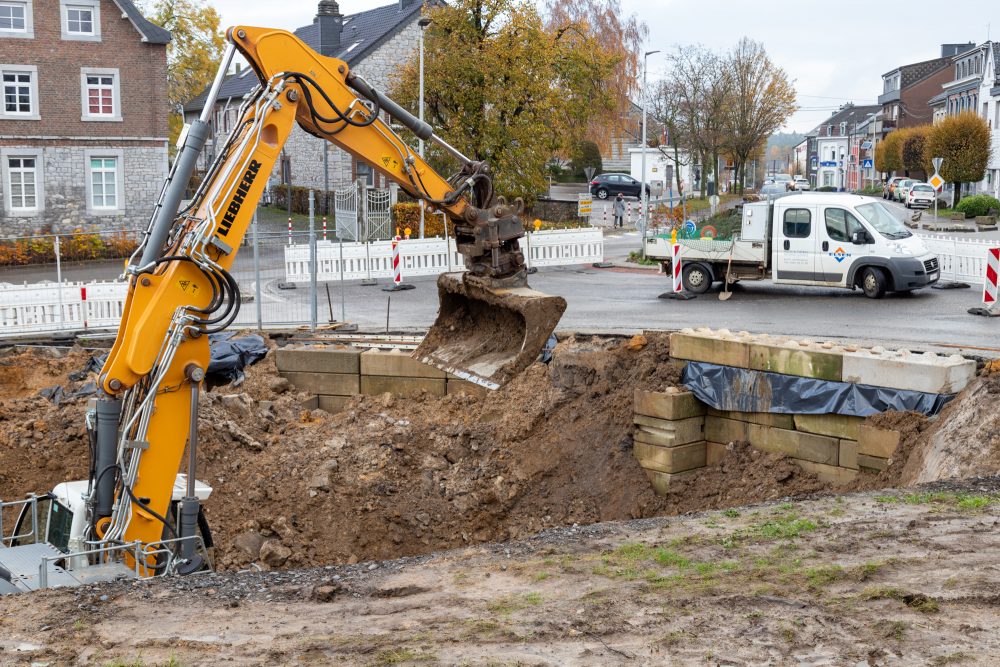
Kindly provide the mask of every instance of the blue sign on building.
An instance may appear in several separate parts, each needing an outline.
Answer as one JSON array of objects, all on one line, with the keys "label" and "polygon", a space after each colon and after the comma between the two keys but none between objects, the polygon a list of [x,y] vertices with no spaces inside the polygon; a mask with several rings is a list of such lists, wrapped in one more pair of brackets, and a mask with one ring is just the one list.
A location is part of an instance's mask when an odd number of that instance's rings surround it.
[{"label": "blue sign on building", "polygon": [[823,167],[837,167],[838,163],[835,161],[822,161],[824,162],[820,162],[820,166]]}]

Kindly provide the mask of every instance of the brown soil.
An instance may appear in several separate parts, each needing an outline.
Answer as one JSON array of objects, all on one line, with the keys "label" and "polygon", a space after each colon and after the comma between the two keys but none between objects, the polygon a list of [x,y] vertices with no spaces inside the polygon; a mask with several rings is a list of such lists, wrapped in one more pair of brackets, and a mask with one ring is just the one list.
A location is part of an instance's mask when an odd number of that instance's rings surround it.
[{"label": "brown soil", "polygon": [[[522,538],[549,527],[656,516],[727,507],[821,491],[828,487],[780,455],[763,453],[735,442],[721,463],[674,484],[666,497],[656,497],[631,452],[633,389],[661,390],[678,382],[680,374],[670,362],[666,333],[624,338],[569,336],[560,341],[551,365],[535,364],[488,399],[461,395],[400,399],[389,395],[356,397],[340,415],[300,410],[301,398],[276,372],[272,355],[248,370],[244,385],[204,392],[199,421],[201,448],[199,477],[215,488],[205,508],[217,542],[217,565],[223,569],[242,569],[255,562],[271,569],[417,555],[470,544]],[[62,382],[70,392],[84,383],[67,382],[66,374],[83,366],[88,354],[79,349],[58,357],[42,349],[2,356],[5,381],[0,394],[0,499],[49,490],[58,481],[85,477],[88,454],[83,418],[86,399],[70,399],[58,407],[35,394],[39,388]],[[899,480],[912,448],[921,450],[930,435],[944,433],[952,413],[970,399],[964,394],[932,425],[917,414],[885,414],[870,422],[904,431],[904,448],[886,472],[863,486],[885,486]]]}]

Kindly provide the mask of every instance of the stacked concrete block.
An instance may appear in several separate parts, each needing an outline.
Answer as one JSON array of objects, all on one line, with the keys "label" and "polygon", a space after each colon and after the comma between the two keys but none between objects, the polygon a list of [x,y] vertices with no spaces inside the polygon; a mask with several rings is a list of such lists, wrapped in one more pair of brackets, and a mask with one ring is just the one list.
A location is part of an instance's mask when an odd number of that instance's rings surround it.
[{"label": "stacked concrete block", "polygon": [[895,430],[880,429],[864,425],[860,427],[857,443],[857,466],[861,469],[867,471],[881,471],[888,467],[888,463],[898,448],[901,438],[901,434]]},{"label": "stacked concrete block", "polygon": [[904,350],[887,350],[881,347],[863,348],[831,342],[818,342],[742,332],[702,328],[697,330],[685,329],[671,335],[671,356],[678,360],[703,362],[802,377],[839,382],[846,382],[939,394],[950,394],[960,392],[975,376],[975,362],[957,355],[943,356],[928,352],[919,354]]},{"label": "stacked concrete block", "polygon": [[660,494],[666,493],[671,482],[690,475],[706,465],[707,453],[704,430],[706,408],[691,393],[674,388],[670,388],[663,392],[649,392],[636,389],[634,395],[634,455],[644,469],[655,491]]},{"label": "stacked concrete block", "polygon": [[387,351],[372,349],[361,354],[360,375],[360,393],[370,395],[388,393],[405,397],[412,397],[424,392],[438,396],[445,396],[447,377],[445,372],[411,358],[409,354],[398,349]]},{"label": "stacked concrete block", "polygon": [[278,373],[299,390],[311,393],[317,397],[315,407],[331,412],[338,412],[344,407],[350,396],[360,394],[360,363],[361,351],[347,346],[289,346],[275,350]]}]

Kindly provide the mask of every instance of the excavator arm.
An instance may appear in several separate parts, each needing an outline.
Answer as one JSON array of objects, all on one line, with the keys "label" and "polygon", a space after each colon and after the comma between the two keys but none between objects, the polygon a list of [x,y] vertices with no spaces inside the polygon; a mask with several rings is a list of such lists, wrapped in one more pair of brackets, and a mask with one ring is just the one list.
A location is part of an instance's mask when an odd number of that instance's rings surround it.
[{"label": "excavator arm", "polygon": [[[438,281],[441,303],[438,319],[414,356],[489,388],[495,388],[534,361],[565,308],[565,300],[531,291],[518,240],[524,233],[520,200],[511,205],[493,195],[489,166],[469,159],[435,135],[433,129],[374,89],[342,61],[317,54],[290,32],[265,28],[231,27],[227,51],[200,118],[191,126],[152,215],[146,234],[126,270],[130,286],[118,335],[98,380],[103,393],[95,414],[95,458],[89,507],[92,545],[155,543],[167,538],[181,539],[181,569],[192,570],[200,566],[192,538],[200,504],[194,493],[198,392],[209,361],[208,335],[233,323],[240,303],[238,286],[230,271],[268,178],[295,124],[366,161],[412,196],[445,213],[454,225],[457,248],[465,256],[466,274],[443,274]],[[236,50],[247,59],[261,85],[244,101],[234,131],[217,146],[217,156],[189,204],[181,210],[181,197],[208,135],[208,123],[222,80]],[[423,139],[437,142],[463,165],[453,178],[442,177],[414,152],[382,118],[383,111]],[[189,490],[181,504],[179,529],[172,528],[168,514],[174,481],[187,445]],[[146,569],[157,567],[148,551],[130,557]]]}]

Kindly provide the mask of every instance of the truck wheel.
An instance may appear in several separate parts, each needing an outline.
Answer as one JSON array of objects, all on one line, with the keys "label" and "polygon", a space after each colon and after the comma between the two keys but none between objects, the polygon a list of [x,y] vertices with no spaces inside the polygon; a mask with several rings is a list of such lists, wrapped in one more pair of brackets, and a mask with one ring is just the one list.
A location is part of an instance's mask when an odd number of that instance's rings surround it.
[{"label": "truck wheel", "polygon": [[708,291],[712,284],[712,279],[710,274],[706,268],[700,264],[689,264],[683,267],[682,274],[683,285],[686,290],[696,294],[702,294]]},{"label": "truck wheel", "polygon": [[873,267],[866,267],[861,274],[860,285],[866,297],[874,299],[879,299],[883,297],[886,291],[886,282],[884,273],[880,269]]}]

